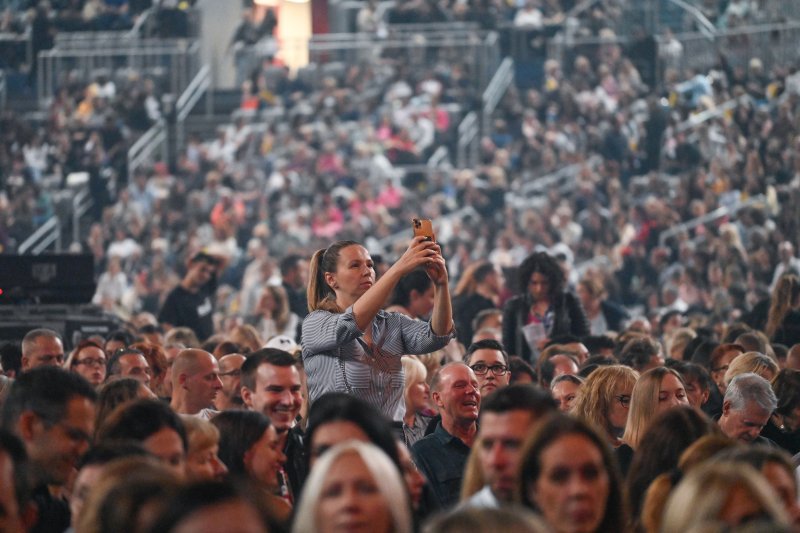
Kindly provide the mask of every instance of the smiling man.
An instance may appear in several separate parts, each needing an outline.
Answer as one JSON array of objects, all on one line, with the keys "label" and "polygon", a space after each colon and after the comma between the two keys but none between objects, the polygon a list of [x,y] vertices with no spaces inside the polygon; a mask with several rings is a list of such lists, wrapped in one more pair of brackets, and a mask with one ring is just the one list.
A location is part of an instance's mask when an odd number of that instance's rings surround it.
[{"label": "smiling man", "polygon": [[94,429],[96,393],[91,385],[80,375],[49,366],[31,370],[21,374],[13,385],[3,407],[2,416],[2,426],[22,440],[30,461],[32,483],[34,487],[33,500],[38,510],[37,524],[30,531],[63,531],[70,526],[70,510],[65,500],[52,496],[49,487],[61,487],[68,483],[79,461],[89,448]]},{"label": "smiling man", "polygon": [[283,488],[298,496],[306,475],[305,447],[302,430],[296,423],[302,404],[302,382],[297,360],[289,353],[275,348],[264,348],[250,354],[241,367],[241,396],[245,406],[250,410],[258,411],[268,416],[277,432],[281,448],[288,459],[283,467],[290,486]]},{"label": "smiling man", "polygon": [[171,372],[172,386],[172,396],[170,405],[176,413],[196,416],[208,420],[217,413],[213,408],[216,395],[224,387],[220,378],[218,362],[211,353],[198,349],[187,349],[180,352],[173,363]]},{"label": "smiling man", "polygon": [[479,383],[472,369],[464,363],[454,362],[446,365],[437,373],[432,382],[432,398],[439,409],[442,418],[434,432],[415,443],[411,450],[414,461],[428,480],[436,498],[443,509],[454,505],[458,499],[464,468],[477,432],[477,423],[481,401],[481,396]]},{"label": "smiling man", "polygon": [[478,381],[482,398],[486,398],[490,393],[509,384],[510,374],[508,368],[508,357],[501,344],[495,340],[488,339],[475,342],[469,347],[463,361],[474,371]]}]

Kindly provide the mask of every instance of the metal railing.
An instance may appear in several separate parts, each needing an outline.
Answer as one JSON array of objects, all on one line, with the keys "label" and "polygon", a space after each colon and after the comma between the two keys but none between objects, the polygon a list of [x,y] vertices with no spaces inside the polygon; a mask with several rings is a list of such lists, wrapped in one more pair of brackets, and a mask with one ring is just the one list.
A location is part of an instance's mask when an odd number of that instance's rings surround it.
[{"label": "metal railing", "polygon": [[73,198],[72,203],[72,222],[73,244],[79,244],[81,241],[81,221],[86,214],[92,207],[94,203],[88,188],[81,189]]},{"label": "metal railing", "polygon": [[178,99],[176,105],[175,146],[177,150],[181,150],[184,145],[185,139],[185,124],[186,120],[202,97],[206,96],[206,115],[211,114],[211,110],[212,103],[208,94],[212,82],[211,75],[211,70],[208,65],[204,65]]},{"label": "metal railing", "polygon": [[457,157],[457,164],[458,168],[477,167],[478,158],[480,127],[477,113],[473,111],[467,114],[458,126]]},{"label": "metal railing", "polygon": [[490,131],[492,115],[508,89],[514,81],[514,62],[512,58],[506,57],[501,63],[488,85],[482,96],[483,109],[482,110],[482,130],[485,136]]},{"label": "metal railing", "polygon": [[48,220],[24,241],[18,247],[17,252],[19,255],[30,253],[34,255],[38,255],[47,250],[50,246],[55,245],[55,252],[61,252],[61,224],[58,216],[51,216]]},{"label": "metal railing", "polygon": [[144,39],[136,41],[118,41],[105,43],[101,46],[79,45],[75,48],[62,50],[57,48],[40,52],[38,58],[38,96],[42,102],[52,97],[66,73],[77,74],[78,78],[89,82],[97,71],[115,72],[120,69],[131,69],[141,73],[143,77],[157,78],[161,83],[162,92],[180,94],[188,85],[200,68],[200,42],[181,39]]},{"label": "metal railing", "polygon": [[766,201],[766,197],[762,194],[748,199],[733,206],[723,206],[705,215],[693,219],[672,227],[659,235],[659,246],[665,246],[668,239],[685,233],[692,229],[718,220],[724,217],[734,215],[743,209],[760,205],[765,205]]},{"label": "metal railing", "polygon": [[6,106],[8,94],[7,81],[6,76],[4,71],[0,70],[0,110],[5,110]]},{"label": "metal railing", "polygon": [[129,175],[133,175],[136,170],[147,163],[154,161],[153,156],[158,151],[162,161],[168,161],[168,141],[167,128],[163,119],[161,119],[138,139],[128,150],[128,171]]}]

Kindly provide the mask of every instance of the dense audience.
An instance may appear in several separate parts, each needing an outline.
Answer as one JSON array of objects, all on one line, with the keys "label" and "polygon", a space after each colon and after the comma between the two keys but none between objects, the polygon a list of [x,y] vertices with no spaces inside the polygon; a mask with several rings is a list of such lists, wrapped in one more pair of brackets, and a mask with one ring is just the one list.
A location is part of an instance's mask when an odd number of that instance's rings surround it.
[{"label": "dense audience", "polygon": [[[23,531],[216,531],[235,523],[245,531],[463,531],[518,527],[528,531],[792,530],[800,525],[796,465],[800,450],[800,261],[797,257],[798,86],[795,65],[740,64],[724,55],[702,77],[669,64],[657,87],[642,79],[631,52],[609,41],[564,63],[547,61],[541,88],[510,88],[480,143],[476,168],[419,170],[439,146],[453,147],[456,124],[480,93],[465,61],[449,61],[453,50],[437,50],[424,70],[387,49],[319,77],[293,77],[274,61],[257,66],[243,83],[241,108],[212,141],[191,137],[173,166],[161,163],[126,174],[126,146],[160,114],[155,79],[65,81],[39,131],[9,113],[3,118],[0,241],[6,248],[49,215],[47,180],[86,171],[95,199],[94,225],[78,249],[94,254],[99,279],[94,303],[118,315],[125,326],[114,333],[87,337],[73,347],[52,329],[33,328],[18,346],[3,346],[0,388],[0,530]],[[387,15],[390,22],[478,20],[486,27],[504,20],[523,26],[559,25],[572,4],[529,0],[518,5],[400,2]],[[625,20],[625,5],[599,1],[582,20],[598,34]],[[712,20],[722,26],[761,21],[747,2],[728,2]],[[436,237],[411,236],[410,218],[431,217]],[[536,180],[574,164],[565,183],[536,190]],[[721,208],[726,216],[675,228]],[[94,5],[87,0],[63,7],[58,16]],[[698,126],[685,126],[701,110],[711,115]],[[120,17],[135,6],[117,1]],[[714,110],[736,98],[725,113]]]}]

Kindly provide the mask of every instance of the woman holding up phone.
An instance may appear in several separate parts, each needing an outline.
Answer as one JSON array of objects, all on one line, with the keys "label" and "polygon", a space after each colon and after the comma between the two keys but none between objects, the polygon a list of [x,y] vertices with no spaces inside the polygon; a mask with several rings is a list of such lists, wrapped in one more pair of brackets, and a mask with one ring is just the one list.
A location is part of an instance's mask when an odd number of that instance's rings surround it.
[{"label": "woman holding up phone", "polygon": [[[404,379],[401,361],[402,355],[429,353],[444,347],[454,335],[447,270],[439,245],[423,236],[415,236],[402,256],[376,282],[373,261],[365,247],[355,241],[338,241],[316,252],[310,261],[309,282],[307,294],[310,312],[302,324],[302,355],[307,376],[310,404],[327,392],[345,392],[361,398],[375,406],[390,419],[402,421]],[[403,275],[419,268],[423,268],[434,283],[434,306],[429,323],[415,320],[398,313],[385,312],[382,307]]]}]

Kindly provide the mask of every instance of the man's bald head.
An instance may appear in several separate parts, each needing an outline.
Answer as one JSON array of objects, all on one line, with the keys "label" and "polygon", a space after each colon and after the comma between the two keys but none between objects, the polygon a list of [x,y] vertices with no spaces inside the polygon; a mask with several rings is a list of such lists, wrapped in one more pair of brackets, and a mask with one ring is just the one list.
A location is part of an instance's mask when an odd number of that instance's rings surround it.
[{"label": "man's bald head", "polygon": [[190,348],[181,351],[175,358],[172,368],[172,398],[171,405],[175,411],[181,414],[196,414],[201,410],[212,406],[217,392],[223,387],[220,380],[218,363],[215,357],[208,352],[200,349]]},{"label": "man's bald head", "polygon": [[205,364],[210,360],[215,360],[214,356],[205,350],[193,348],[181,350],[173,361],[172,368],[172,377],[173,381],[177,380],[180,375],[183,374],[191,376],[199,372]]}]

